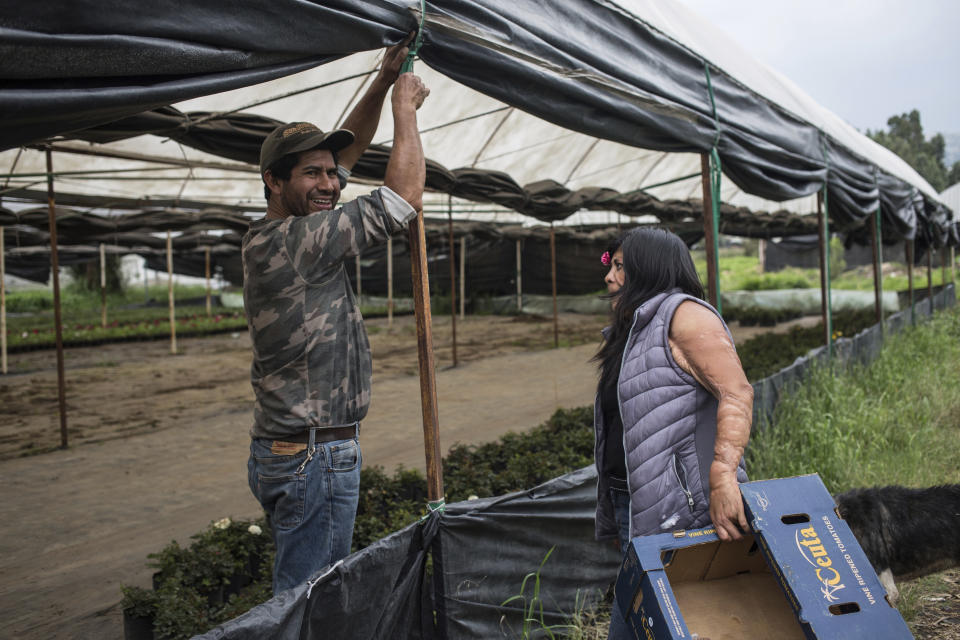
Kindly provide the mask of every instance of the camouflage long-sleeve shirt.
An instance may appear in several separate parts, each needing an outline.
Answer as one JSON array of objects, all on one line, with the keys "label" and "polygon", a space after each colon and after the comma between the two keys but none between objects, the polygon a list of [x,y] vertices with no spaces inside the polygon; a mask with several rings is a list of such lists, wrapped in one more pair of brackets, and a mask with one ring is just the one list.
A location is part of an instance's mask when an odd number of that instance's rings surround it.
[{"label": "camouflage long-sleeve shirt", "polygon": [[335,210],[279,220],[264,219],[253,222],[241,245],[244,274],[244,303],[253,346],[252,383],[256,398],[251,436],[278,440],[316,426],[331,426],[351,423],[365,418],[370,402],[372,368],[368,337],[343,262],[359,254],[368,246],[383,242],[416,212],[389,188],[382,187]]}]

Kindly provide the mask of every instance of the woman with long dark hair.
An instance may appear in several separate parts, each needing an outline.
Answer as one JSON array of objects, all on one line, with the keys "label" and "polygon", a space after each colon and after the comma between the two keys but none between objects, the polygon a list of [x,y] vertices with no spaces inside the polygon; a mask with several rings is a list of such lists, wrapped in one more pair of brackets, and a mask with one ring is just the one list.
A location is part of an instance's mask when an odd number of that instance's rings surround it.
[{"label": "woman with long dark hair", "polygon": [[605,278],[611,301],[611,325],[604,330],[604,343],[594,359],[599,362],[600,376],[595,406],[596,462],[599,477],[596,534],[598,539],[615,539],[623,550],[632,537],[700,527],[713,523],[721,540],[739,539],[747,525],[738,484],[747,480],[742,458],[751,428],[753,391],[744,373],[728,329],[717,311],[703,300],[703,290],[687,246],[677,235],[659,228],[637,228],[626,233],[606,251],[601,261],[610,268]]}]

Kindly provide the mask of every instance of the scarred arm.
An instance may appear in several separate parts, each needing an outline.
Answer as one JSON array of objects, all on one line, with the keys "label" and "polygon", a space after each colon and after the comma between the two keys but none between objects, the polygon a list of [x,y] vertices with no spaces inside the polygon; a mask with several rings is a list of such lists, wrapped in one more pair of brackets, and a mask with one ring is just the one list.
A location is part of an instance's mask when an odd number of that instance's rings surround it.
[{"label": "scarred arm", "polygon": [[718,399],[717,426],[713,461],[709,472],[710,494],[710,515],[721,540],[739,539],[748,527],[736,476],[737,468],[749,439],[752,420],[753,390],[744,373],[734,346],[721,321],[714,313],[699,303],[687,300],[679,305],[671,323],[669,336],[672,354],[680,366],[689,373]]}]

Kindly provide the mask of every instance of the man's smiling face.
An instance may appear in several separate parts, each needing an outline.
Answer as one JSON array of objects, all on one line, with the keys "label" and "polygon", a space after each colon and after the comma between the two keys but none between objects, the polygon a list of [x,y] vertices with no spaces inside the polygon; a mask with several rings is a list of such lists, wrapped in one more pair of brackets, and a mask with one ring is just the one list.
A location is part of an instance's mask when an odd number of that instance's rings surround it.
[{"label": "man's smiling face", "polygon": [[279,202],[283,216],[303,216],[316,212],[334,210],[340,196],[340,185],[333,153],[325,148],[300,153],[297,164],[293,167],[289,181],[273,180],[270,186],[274,197],[279,197]]}]

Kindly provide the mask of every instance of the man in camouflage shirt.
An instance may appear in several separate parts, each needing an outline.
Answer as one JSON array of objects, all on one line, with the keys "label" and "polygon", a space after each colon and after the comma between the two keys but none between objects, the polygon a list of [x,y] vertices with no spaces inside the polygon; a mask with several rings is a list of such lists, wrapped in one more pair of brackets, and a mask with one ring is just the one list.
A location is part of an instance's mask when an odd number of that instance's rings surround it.
[{"label": "man in camouflage shirt", "polygon": [[[302,583],[318,570],[349,554],[358,498],[361,457],[357,436],[371,396],[371,359],[368,337],[343,263],[396,232],[421,208],[426,169],[415,114],[429,92],[414,74],[397,75],[408,50],[403,44],[388,49],[378,76],[340,130],[324,133],[310,123],[282,124],[267,137],[261,149],[261,168],[268,204],[266,218],[253,222],[243,240],[244,300],[254,352],[251,376],[256,398],[248,472],[249,486],[268,514],[277,548],[273,579],[274,594]],[[341,188],[352,167],[374,136],[385,95],[393,84],[394,143],[382,187],[337,208]]]}]

